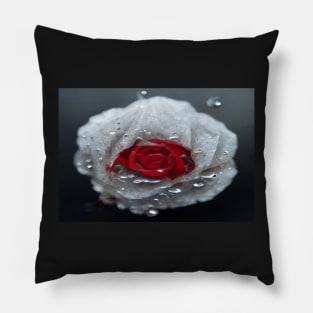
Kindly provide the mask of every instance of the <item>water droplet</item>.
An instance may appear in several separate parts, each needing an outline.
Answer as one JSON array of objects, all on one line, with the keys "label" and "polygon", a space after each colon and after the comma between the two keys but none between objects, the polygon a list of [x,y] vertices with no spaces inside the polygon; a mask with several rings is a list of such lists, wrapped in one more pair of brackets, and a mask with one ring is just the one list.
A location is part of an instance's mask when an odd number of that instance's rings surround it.
[{"label": "water droplet", "polygon": [[129,173],[128,178],[134,178],[136,176],[134,174],[130,174]]},{"label": "water droplet", "polygon": [[87,166],[88,169],[92,169],[94,167],[90,164],[88,165]]},{"label": "water droplet", "polygon": [[123,168],[119,165],[116,165],[113,170],[116,174],[117,173]]},{"label": "water droplet", "polygon": [[197,153],[201,153],[203,151],[202,148],[196,148],[192,151],[197,154]]},{"label": "water droplet", "polygon": [[180,137],[177,135],[173,135],[167,138],[170,139],[176,139]]},{"label": "water droplet", "polygon": [[160,200],[157,198],[152,199],[157,202]]},{"label": "water droplet", "polygon": [[104,160],[102,159],[104,158],[100,157],[98,159],[100,162]]},{"label": "water droplet", "polygon": [[126,175],[119,175],[119,178],[122,179],[127,179],[129,177]]},{"label": "water droplet", "polygon": [[91,160],[90,159],[86,159],[85,162],[87,163],[91,163]]},{"label": "water droplet", "polygon": [[228,155],[229,153],[226,149],[223,153],[224,155]]},{"label": "water droplet", "polygon": [[175,194],[182,192],[181,191],[181,189],[174,187],[171,188],[170,189],[169,187],[168,192]]},{"label": "water droplet", "polygon": [[193,186],[197,188],[199,188],[205,186],[205,184],[200,182],[196,182],[198,183],[194,183]]},{"label": "water droplet", "polygon": [[81,162],[77,162],[76,165],[77,166],[79,167],[83,164]]},{"label": "water droplet", "polygon": [[217,175],[215,173],[212,173],[208,174],[204,174],[199,177],[203,178],[208,179],[206,178],[210,179],[215,178]]},{"label": "water droplet", "polygon": [[139,99],[144,99],[145,97],[143,96],[145,96],[149,93],[145,90],[140,90],[142,91],[138,91],[136,94],[136,95],[139,101]]},{"label": "water droplet", "polygon": [[155,184],[160,182],[160,180],[144,180],[144,182]]},{"label": "water droplet", "polygon": [[160,180],[156,180],[142,179],[136,179],[132,182],[136,184],[141,183],[146,183],[155,184],[160,182]]},{"label": "water droplet", "polygon": [[138,183],[142,183],[143,181],[140,179],[137,179],[133,180],[133,183],[138,184]]},{"label": "water droplet", "polygon": [[159,211],[156,209],[150,209],[146,211],[145,214],[147,217],[153,217],[157,215],[158,215]]},{"label": "water droplet", "polygon": [[150,136],[152,133],[149,131],[145,129],[143,131],[146,135]]},{"label": "water droplet", "polygon": [[220,97],[215,96],[217,97],[212,97],[207,100],[207,105],[210,107],[216,108],[221,106],[222,104],[222,103],[219,98]]},{"label": "water droplet", "polygon": [[118,208],[122,210],[126,209],[128,207],[126,205],[120,202],[118,202],[117,205]]},{"label": "water droplet", "polygon": [[113,135],[117,132],[114,131],[109,132],[110,135]]}]

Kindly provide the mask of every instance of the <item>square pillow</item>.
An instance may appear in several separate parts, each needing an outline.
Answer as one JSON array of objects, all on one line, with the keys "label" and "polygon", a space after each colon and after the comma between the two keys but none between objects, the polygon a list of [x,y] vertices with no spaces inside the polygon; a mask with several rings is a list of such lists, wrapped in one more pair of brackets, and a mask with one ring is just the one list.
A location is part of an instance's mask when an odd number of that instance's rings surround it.
[{"label": "square pillow", "polygon": [[67,33],[38,25],[34,31],[43,86],[43,115],[46,158],[39,247],[36,263],[35,283],[39,283],[59,278],[67,274],[116,271],[166,272],[225,271],[255,276],[265,284],[272,284],[274,279],[270,249],[265,196],[264,157],[265,117],[264,113],[269,66],[268,56],[273,50],[278,34],[277,30],[252,38],[242,38],[202,41],[178,40],[144,40],[140,41],[105,39],[94,39]]}]

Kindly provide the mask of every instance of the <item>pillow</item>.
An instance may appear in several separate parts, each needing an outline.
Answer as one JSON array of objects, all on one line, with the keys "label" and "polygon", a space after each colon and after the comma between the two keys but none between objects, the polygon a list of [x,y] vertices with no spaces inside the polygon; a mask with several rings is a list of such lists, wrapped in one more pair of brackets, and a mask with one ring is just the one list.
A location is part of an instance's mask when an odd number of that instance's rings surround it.
[{"label": "pillow", "polygon": [[35,282],[39,283],[59,278],[67,274],[78,274],[94,272],[123,271],[161,272],[226,271],[255,276],[268,286],[274,282],[265,200],[264,151],[265,118],[264,114],[269,65],[267,57],[273,50],[278,34],[277,30],[256,37],[203,41],[175,40],[147,40],[139,41],[89,38],[67,33],[38,25],[34,31],[43,86],[43,119],[46,157],[39,248],[36,261]]}]

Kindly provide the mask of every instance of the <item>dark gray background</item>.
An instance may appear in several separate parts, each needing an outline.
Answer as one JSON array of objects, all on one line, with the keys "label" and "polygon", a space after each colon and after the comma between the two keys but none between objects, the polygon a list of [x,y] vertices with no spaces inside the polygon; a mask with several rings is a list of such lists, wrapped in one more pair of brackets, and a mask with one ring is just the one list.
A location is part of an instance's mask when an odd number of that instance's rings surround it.
[{"label": "dark gray background", "polygon": [[[254,89],[250,88],[112,88],[108,89],[100,88],[59,88],[59,214],[60,220],[67,221],[252,221],[254,208]],[[113,107],[124,107],[137,99],[136,93],[141,90],[147,90],[149,94],[145,97],[158,96],[165,96],[179,100],[189,101],[199,111],[204,112],[225,123],[228,128],[238,135],[238,148],[235,158],[238,173],[231,185],[213,200],[187,207],[163,211],[156,217],[152,218],[134,215],[127,210],[123,211],[119,210],[114,206],[108,206],[95,204],[98,194],[92,190],[89,178],[78,173],[73,164],[73,155],[77,149],[76,140],[78,128],[87,122],[90,116],[94,115]],[[223,104],[220,108],[209,108],[206,104],[207,99],[213,96],[219,96]]]}]

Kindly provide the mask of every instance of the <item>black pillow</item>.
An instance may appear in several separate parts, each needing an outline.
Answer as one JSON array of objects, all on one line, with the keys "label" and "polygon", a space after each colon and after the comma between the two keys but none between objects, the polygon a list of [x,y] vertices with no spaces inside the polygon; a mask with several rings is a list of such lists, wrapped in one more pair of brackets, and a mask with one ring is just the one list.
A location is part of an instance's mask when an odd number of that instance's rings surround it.
[{"label": "black pillow", "polygon": [[36,283],[57,279],[67,274],[113,271],[133,271],[152,272],[231,271],[235,273],[257,276],[259,280],[268,285],[274,282],[266,212],[264,165],[265,104],[269,65],[267,57],[272,51],[279,31],[273,31],[256,37],[205,41],[171,40],[147,40],[139,41],[104,39],[93,39],[67,33],[38,25],[34,31],[43,86],[43,115],[46,158],[39,249],[36,262]]}]

